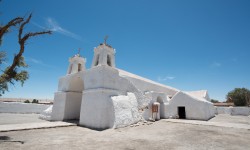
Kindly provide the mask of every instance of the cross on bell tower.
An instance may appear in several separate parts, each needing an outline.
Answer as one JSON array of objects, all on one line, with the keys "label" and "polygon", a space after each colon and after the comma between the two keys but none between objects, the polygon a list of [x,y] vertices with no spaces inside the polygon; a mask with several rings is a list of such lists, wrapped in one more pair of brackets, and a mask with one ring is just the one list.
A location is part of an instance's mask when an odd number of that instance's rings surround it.
[{"label": "cross on bell tower", "polygon": [[80,56],[80,54],[81,48],[78,48],[78,56]]},{"label": "cross on bell tower", "polygon": [[104,38],[104,44],[107,45],[107,41],[108,37],[107,34]]},{"label": "cross on bell tower", "polygon": [[107,43],[108,36],[105,36],[104,39],[104,43],[102,43],[96,48],[94,48],[94,56],[92,64],[92,67],[100,66],[105,65],[111,67],[115,67],[115,49],[113,48],[109,45]]},{"label": "cross on bell tower", "polygon": [[82,71],[84,71],[86,68],[85,69],[86,59],[80,56],[80,54],[81,48],[78,48],[78,53],[72,57],[69,58],[69,65],[68,69],[67,74],[71,74],[76,73]]}]

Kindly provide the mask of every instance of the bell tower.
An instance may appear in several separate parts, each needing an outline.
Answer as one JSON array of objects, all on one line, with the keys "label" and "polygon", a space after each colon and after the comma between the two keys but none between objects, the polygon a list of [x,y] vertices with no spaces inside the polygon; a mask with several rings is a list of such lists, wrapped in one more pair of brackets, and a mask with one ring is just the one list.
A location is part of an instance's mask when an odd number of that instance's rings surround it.
[{"label": "bell tower", "polygon": [[107,37],[107,35],[104,40],[104,43],[102,43],[96,48],[94,48],[94,56],[92,64],[92,68],[97,66],[104,65],[108,66],[116,68],[115,67],[115,53],[116,53],[114,48],[113,48],[109,45],[106,43]]},{"label": "bell tower", "polygon": [[67,74],[71,74],[76,73],[82,71],[83,71],[87,68],[85,68],[86,59],[80,56],[79,52],[78,54],[77,54],[74,56],[70,58],[69,59],[69,65],[68,69]]}]

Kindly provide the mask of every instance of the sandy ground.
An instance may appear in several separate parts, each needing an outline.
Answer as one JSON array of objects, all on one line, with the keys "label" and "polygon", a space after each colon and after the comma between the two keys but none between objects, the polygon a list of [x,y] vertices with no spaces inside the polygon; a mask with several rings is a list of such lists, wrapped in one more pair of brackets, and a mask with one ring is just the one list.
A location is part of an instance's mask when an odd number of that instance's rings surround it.
[{"label": "sandy ground", "polygon": [[46,122],[46,121],[39,119],[39,114],[23,114],[7,113],[0,113],[0,125],[15,124],[28,123],[37,122],[35,123],[40,122]]},{"label": "sandy ground", "polygon": [[221,114],[219,115],[218,115],[215,117],[209,120],[209,121],[214,122],[219,122],[224,123],[222,122],[233,123],[237,123],[250,125],[250,117],[237,115],[238,116],[233,116],[226,114]]},{"label": "sandy ground", "polygon": [[[155,149],[183,149],[187,150],[194,149],[200,150],[207,149],[230,149],[234,150],[241,149],[249,149],[250,145],[250,131],[248,130],[230,128],[198,125],[187,124],[166,122],[165,120],[161,120],[149,125],[143,125],[136,127],[130,127],[118,129],[113,129],[102,131],[96,131],[81,127],[76,126],[74,127],[66,127],[45,129],[29,130],[23,131],[1,132],[0,135],[0,150],[11,149],[9,150],[18,149],[36,149],[40,150],[49,149],[58,149],[62,150],[75,149],[102,149],[115,150],[119,149],[130,150],[136,149],[140,150]],[[229,116],[220,115],[213,119],[213,121],[232,121],[237,122],[237,117],[233,116],[231,120]],[[240,122],[245,119],[240,116],[238,120]],[[249,116],[244,118],[248,120]]]}]

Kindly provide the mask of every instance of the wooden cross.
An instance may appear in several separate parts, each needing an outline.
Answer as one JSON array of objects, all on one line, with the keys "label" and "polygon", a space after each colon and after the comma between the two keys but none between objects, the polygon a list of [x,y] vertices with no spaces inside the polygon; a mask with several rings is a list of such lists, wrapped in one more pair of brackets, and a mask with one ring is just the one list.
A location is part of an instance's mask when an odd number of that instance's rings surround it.
[{"label": "wooden cross", "polygon": [[108,38],[107,34],[104,38],[104,42],[105,46],[107,43],[106,42]]},{"label": "wooden cross", "polygon": [[80,57],[80,54],[81,48],[78,48],[78,54]]}]

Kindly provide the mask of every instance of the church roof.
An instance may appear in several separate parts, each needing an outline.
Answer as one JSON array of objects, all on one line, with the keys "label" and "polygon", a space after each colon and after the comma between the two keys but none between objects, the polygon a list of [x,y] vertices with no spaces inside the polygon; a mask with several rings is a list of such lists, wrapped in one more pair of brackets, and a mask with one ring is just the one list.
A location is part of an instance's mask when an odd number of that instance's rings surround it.
[{"label": "church roof", "polygon": [[201,98],[205,98],[205,99],[209,100],[209,98],[207,90],[201,90],[197,91],[186,91],[184,92],[195,97]]},{"label": "church roof", "polygon": [[179,91],[181,91],[177,89],[166,85],[161,84],[156,82],[143,77],[139,76],[135,74],[133,74],[131,73],[117,68],[119,72],[119,73],[121,76],[125,76],[137,79],[153,84],[169,90],[173,94],[177,93]]}]

